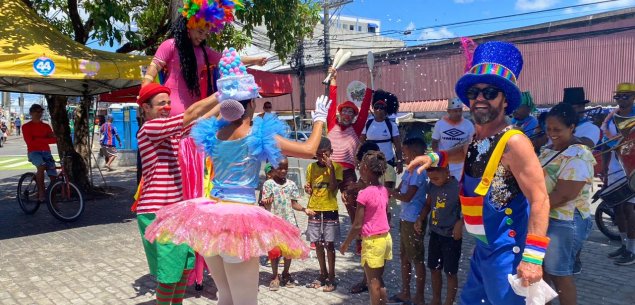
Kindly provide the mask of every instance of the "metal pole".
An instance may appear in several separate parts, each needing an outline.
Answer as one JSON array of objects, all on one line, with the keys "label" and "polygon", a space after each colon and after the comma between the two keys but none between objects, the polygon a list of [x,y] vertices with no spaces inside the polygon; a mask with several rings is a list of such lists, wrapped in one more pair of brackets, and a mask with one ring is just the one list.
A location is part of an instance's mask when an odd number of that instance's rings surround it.
[{"label": "metal pole", "polygon": [[[330,62],[330,55],[329,32],[330,25],[329,6],[329,0],[324,0],[323,7],[324,12],[323,13],[323,17],[324,35],[323,39],[324,51],[324,61],[323,66],[324,64],[325,73],[328,73],[328,70]],[[329,92],[329,86],[325,86],[325,95],[328,96]]]},{"label": "metal pole", "polygon": [[305,81],[305,77],[304,50],[304,46],[303,39],[301,39],[298,46],[298,58],[297,56],[298,64],[297,71],[300,88],[300,115],[302,119],[306,118],[306,100]]},{"label": "metal pole", "polygon": [[[97,169],[101,177],[105,187],[107,188],[108,187],[102,171],[98,164],[99,162],[97,158],[94,154],[93,152],[94,136],[94,126],[92,131],[91,129],[91,133],[93,133],[93,136],[90,142],[90,151],[91,155],[95,162],[97,166]],[[97,97],[95,100],[95,117],[93,118],[97,118],[97,114],[98,108],[99,99]],[[90,170],[92,174],[92,166]],[[92,177],[91,179],[91,185],[92,183]]]},{"label": "metal pole", "polygon": [[[86,111],[85,116],[88,132],[88,140],[91,144],[87,145],[89,149],[88,163],[88,167],[90,180],[90,186],[93,187],[93,183],[92,164],[91,156],[92,154],[92,139],[91,135],[93,132],[90,128],[90,110],[92,103],[81,103],[83,104],[81,105],[86,104],[89,106],[84,110]],[[89,95],[85,94],[83,98],[86,99],[90,99]]]}]

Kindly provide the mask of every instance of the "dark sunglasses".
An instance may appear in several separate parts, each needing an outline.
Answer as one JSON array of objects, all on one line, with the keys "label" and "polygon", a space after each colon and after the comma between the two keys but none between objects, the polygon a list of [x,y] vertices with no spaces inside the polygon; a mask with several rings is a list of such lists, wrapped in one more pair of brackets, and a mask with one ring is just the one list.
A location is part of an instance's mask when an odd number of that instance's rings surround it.
[{"label": "dark sunglasses", "polygon": [[377,110],[386,110],[386,106],[382,105],[377,105],[372,107],[374,108],[372,109]]},{"label": "dark sunglasses", "polygon": [[617,94],[613,96],[614,100],[629,100],[627,99],[631,98],[632,94]]},{"label": "dark sunglasses", "polygon": [[466,97],[471,100],[475,100],[482,92],[483,97],[487,100],[491,100],[495,99],[502,90],[495,87],[486,87],[481,89],[476,87],[470,87],[466,92]]}]

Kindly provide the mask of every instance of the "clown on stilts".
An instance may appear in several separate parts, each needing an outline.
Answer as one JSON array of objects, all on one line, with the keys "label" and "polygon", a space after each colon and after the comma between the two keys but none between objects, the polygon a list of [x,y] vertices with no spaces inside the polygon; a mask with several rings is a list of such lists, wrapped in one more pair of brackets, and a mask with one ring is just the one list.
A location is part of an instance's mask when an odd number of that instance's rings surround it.
[{"label": "clown on stilts", "polygon": [[476,133],[472,142],[464,146],[419,157],[409,164],[409,171],[420,165],[422,169],[454,162],[464,162],[461,191],[461,203],[466,231],[476,237],[476,245],[471,260],[470,272],[462,290],[459,305],[520,305],[525,304],[525,299],[514,292],[508,278],[508,274],[516,274],[521,280],[524,287],[542,281],[542,261],[549,243],[546,233],[548,224],[549,203],[543,171],[529,139],[520,131],[512,128],[507,122],[505,116],[511,114],[520,103],[521,93],[516,82],[523,66],[522,54],[513,44],[493,41],[476,47],[470,68],[456,83],[456,93],[463,103],[469,107],[475,123]]},{"label": "clown on stilts", "polygon": [[204,257],[218,289],[218,304],[237,304],[246,305],[257,304],[259,258],[278,246],[285,258],[304,258],[308,256],[309,248],[300,237],[300,231],[285,220],[270,213],[257,205],[254,189],[258,186],[261,163],[266,160],[276,166],[284,155],[302,158],[311,158],[315,156],[327,115],[329,99],[321,96],[316,102],[313,130],[308,140],[303,143],[293,142],[284,138],[289,127],[272,115],[253,118],[255,103],[259,89],[252,76],[246,70],[234,48],[224,51],[219,64],[221,77],[217,82],[221,119],[214,117],[198,120],[191,133],[198,146],[210,156],[214,165],[214,187],[211,192],[212,199],[200,198],[180,202],[164,208],[157,212],[156,220],[145,230],[145,237],[151,242],[162,243],[187,244]]},{"label": "clown on stilts", "polygon": [[[218,76],[218,62],[222,54],[208,47],[206,41],[209,35],[219,34],[227,24],[234,20],[234,10],[244,9],[243,1],[225,0],[183,0],[183,7],[179,9],[180,15],[172,26],[169,38],[161,43],[148,68],[142,82],[142,87],[157,81],[170,89],[171,108],[170,115],[175,116],[182,113],[190,106],[196,102],[209,96],[216,91],[215,81]],[[205,157],[204,153],[196,149],[191,137],[186,137],[181,140],[178,154],[182,175],[189,178],[183,181],[183,200],[202,196],[204,190],[210,191],[211,187],[210,179],[213,174],[213,168],[210,159]],[[188,285],[196,284],[196,290],[202,290],[203,271],[206,266],[201,256],[197,255],[194,269],[188,280]],[[251,57],[243,56],[242,62],[249,65],[264,65],[267,61],[265,57]]]}]

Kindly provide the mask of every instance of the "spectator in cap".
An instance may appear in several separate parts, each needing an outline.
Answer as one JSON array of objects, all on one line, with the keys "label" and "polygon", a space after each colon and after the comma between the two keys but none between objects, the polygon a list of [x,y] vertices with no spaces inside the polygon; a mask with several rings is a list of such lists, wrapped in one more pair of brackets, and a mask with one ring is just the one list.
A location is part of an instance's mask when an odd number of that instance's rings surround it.
[{"label": "spectator in cap", "polygon": [[[615,264],[625,266],[635,264],[635,198],[633,198],[615,207],[615,211],[616,221],[620,232],[621,242],[621,247],[608,254],[609,258],[615,259]],[[619,135],[613,116],[618,115],[624,117],[631,117],[635,116],[635,84],[631,83],[621,83],[618,84],[613,98],[619,107],[610,114],[602,125],[607,139],[612,139]],[[616,156],[615,151],[610,151],[610,161],[604,163],[603,174],[607,186],[617,183],[627,175]],[[618,143],[617,139],[606,144],[610,147],[615,147]]]},{"label": "spectator in cap", "polygon": [[101,148],[99,153],[104,156],[106,162],[105,166],[108,171],[112,171],[112,163],[117,157],[117,151],[116,147],[121,145],[121,141],[119,136],[117,130],[112,123],[113,119],[112,115],[108,115],[106,118],[106,122],[100,127],[100,132],[101,136],[100,141]]},{"label": "spectator in cap", "polygon": [[525,135],[531,138],[537,131],[539,127],[538,121],[535,117],[531,115],[531,112],[535,111],[535,106],[529,92],[523,92],[521,102],[517,109],[513,112],[512,117],[512,124],[525,133]]},{"label": "spectator in cap", "polygon": [[[463,104],[459,98],[453,98],[448,101],[447,115],[445,116],[435,124],[432,135],[432,142],[431,146],[433,151],[446,150],[450,149],[456,146],[470,142],[475,132],[473,123],[463,118]],[[450,174],[458,180],[459,180],[463,170],[463,163],[450,163],[449,166]]]}]

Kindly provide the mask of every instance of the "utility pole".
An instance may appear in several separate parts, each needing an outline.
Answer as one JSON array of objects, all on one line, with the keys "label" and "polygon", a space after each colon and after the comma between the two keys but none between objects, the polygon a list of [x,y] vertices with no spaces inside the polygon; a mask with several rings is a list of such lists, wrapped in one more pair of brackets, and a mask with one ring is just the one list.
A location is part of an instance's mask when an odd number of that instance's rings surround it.
[{"label": "utility pole", "polygon": [[302,119],[306,119],[306,102],[305,79],[305,73],[304,50],[304,40],[303,38],[299,40],[298,51],[298,78],[300,86],[300,115]]},{"label": "utility pole", "polygon": [[20,115],[23,115],[24,113],[24,97],[23,93],[20,93],[19,100],[18,98],[19,103]]},{"label": "utility pole", "polygon": [[[329,13],[330,5],[329,0],[324,0],[323,9],[324,10],[323,15],[323,19],[324,35],[323,39],[324,53],[324,61],[323,66],[324,64],[325,73],[328,73],[328,69],[330,65],[330,46],[329,39],[330,17]],[[329,88],[328,84],[325,88],[325,95],[328,96],[329,92]]]},{"label": "utility pole", "polygon": [[[324,60],[323,66],[324,64],[325,73],[328,73],[328,69],[330,65],[330,30],[329,32],[330,24],[330,9],[339,7],[354,1],[350,0],[340,0],[336,1],[328,0],[324,0],[323,5],[323,22],[324,30],[323,34]],[[327,85],[325,89],[325,95],[329,95],[329,86]]]},{"label": "utility pole", "polygon": [[289,63],[292,70],[296,73],[300,87],[300,115],[302,119],[306,119],[306,103],[305,80],[305,73],[304,50],[304,39],[299,37],[296,50],[293,55]]}]

